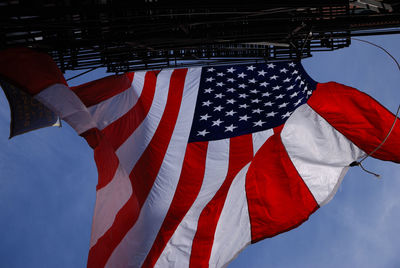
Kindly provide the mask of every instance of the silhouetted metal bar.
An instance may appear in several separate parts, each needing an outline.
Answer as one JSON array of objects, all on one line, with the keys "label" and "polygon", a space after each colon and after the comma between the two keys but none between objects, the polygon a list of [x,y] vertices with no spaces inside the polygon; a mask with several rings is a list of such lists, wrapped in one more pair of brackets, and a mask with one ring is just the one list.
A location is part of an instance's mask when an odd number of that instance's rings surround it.
[{"label": "silhouetted metal bar", "polygon": [[[185,1],[165,0],[142,1],[104,0],[22,0],[0,1],[0,48],[19,46],[27,46],[45,51],[51,55],[63,71],[105,67],[111,72],[210,64],[247,60],[280,60],[310,57],[313,52],[334,50],[349,46],[351,36],[374,35],[400,33],[400,1],[359,0],[355,1],[334,0],[328,1],[280,1],[276,0],[262,1],[248,0],[239,4],[224,0]],[[359,8],[365,4],[375,8]]]}]

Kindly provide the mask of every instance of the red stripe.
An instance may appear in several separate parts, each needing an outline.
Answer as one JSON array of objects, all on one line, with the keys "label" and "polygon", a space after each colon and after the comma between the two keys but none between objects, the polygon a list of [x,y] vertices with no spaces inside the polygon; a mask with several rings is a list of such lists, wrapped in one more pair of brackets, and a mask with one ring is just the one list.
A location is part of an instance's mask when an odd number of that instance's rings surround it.
[{"label": "red stripe", "polygon": [[[393,114],[371,97],[353,88],[336,83],[330,81],[330,83],[317,84],[317,88],[307,103],[315,111],[337,130],[345,136],[365,152],[370,153],[383,141],[392,125],[395,118]],[[391,134],[384,144],[373,156],[383,160],[388,160],[400,163],[400,122],[397,122]]]},{"label": "red stripe", "polygon": [[152,104],[155,92],[157,78],[154,71],[148,71],[145,76],[143,88],[141,95],[138,100],[134,107],[124,115],[102,130],[102,133],[106,136],[113,147],[115,149],[119,148],[132,134],[144,119],[147,115],[149,111]]},{"label": "red stripe", "polygon": [[153,267],[170,239],[180,223],[196,199],[201,188],[204,176],[206,159],[207,154],[208,142],[199,142],[195,143],[189,143],[186,151],[181,174],[174,196],[169,209],[152,247],[143,264],[143,267]]},{"label": "red stripe", "polygon": [[119,164],[119,160],[115,153],[115,152],[102,133],[97,129],[91,129],[81,134],[81,136],[85,138],[88,143],[94,150],[94,157],[96,164],[98,172],[98,182],[96,190],[99,190],[105,186],[113,179],[116,172]]},{"label": "red stripe", "polygon": [[132,82],[134,73],[125,73],[127,74],[109,76],[77,86],[70,88],[81,100],[87,107],[97,104],[114,96],[122,92],[131,87]]},{"label": "red stripe", "polygon": [[281,141],[280,135],[281,127],[274,129],[275,134],[268,139],[258,151],[253,160],[248,170],[246,177],[246,191],[251,227],[251,234],[253,243],[265,238],[274,236],[278,234],[292,229],[296,227],[306,220],[318,207],[317,203],[292,163]]},{"label": "red stripe", "polygon": [[90,250],[88,261],[88,267],[104,267],[113,251],[136,222],[138,214],[135,209],[141,208],[155,180],[160,168],[170,140],[179,112],[187,69],[180,69],[172,72],[166,107],[164,111],[159,125],[150,143],[135,166],[130,175],[132,185],[134,193],[117,214],[116,218],[113,224]]},{"label": "red stripe", "polygon": [[236,137],[230,139],[229,161],[228,172],[225,180],[212,199],[203,210],[199,219],[196,233],[193,241],[190,259],[190,267],[208,267],[209,260],[213,244],[214,236],[218,221],[224,205],[227,194],[233,180],[237,174],[245,165],[251,161],[253,154],[252,135],[250,134]]}]

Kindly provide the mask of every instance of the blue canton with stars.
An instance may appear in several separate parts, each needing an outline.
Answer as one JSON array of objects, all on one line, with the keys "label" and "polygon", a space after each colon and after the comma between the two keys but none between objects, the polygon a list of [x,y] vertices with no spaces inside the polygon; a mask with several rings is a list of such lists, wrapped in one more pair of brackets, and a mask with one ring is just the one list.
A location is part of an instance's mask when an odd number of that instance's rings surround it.
[{"label": "blue canton with stars", "polygon": [[189,142],[219,140],[270,129],[282,125],[296,108],[306,102],[311,95],[317,84],[305,71],[300,62],[276,62],[270,63],[224,66],[203,67],[193,122]]}]

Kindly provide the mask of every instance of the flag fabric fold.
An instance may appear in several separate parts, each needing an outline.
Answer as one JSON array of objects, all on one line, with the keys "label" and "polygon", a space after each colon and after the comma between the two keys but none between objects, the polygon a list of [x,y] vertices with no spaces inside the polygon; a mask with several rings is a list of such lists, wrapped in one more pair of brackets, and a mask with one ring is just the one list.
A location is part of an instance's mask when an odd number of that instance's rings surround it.
[{"label": "flag fabric fold", "polygon": [[[247,245],[292,229],[306,221],[313,212],[331,200],[351,163],[374,150],[386,136],[394,120],[394,115],[370,97],[352,88],[335,83],[317,83],[309,77],[299,62],[287,62],[142,71],[107,77],[76,87],[69,88],[54,62],[45,54],[26,49],[13,49],[0,52],[0,76],[24,89],[70,124],[92,146],[99,175],[88,262],[88,267],[224,267]],[[398,123],[384,145],[372,157],[400,163],[400,128]]]}]

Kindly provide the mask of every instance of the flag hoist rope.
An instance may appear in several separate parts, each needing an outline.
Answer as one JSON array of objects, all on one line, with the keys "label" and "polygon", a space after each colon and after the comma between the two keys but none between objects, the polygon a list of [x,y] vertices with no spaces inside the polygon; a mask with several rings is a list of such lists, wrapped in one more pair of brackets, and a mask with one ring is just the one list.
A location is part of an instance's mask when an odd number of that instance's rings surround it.
[{"label": "flag hoist rope", "polygon": [[[393,130],[399,115],[400,109],[400,105],[399,105],[392,125],[386,136],[382,141],[375,149],[365,156],[359,161],[355,161],[350,164],[349,166],[351,167],[356,166],[360,166],[360,168],[366,172],[375,176],[380,179],[380,175],[370,171],[364,168],[362,164],[363,161],[372,155],[381,148],[384,143],[386,142]],[[387,50],[380,46],[376,44],[369,41],[364,40],[356,38],[352,38],[352,40],[354,40],[366,43],[376,47],[382,50],[388,55],[389,55],[396,64],[400,72],[400,65],[393,55],[391,55]]]}]

